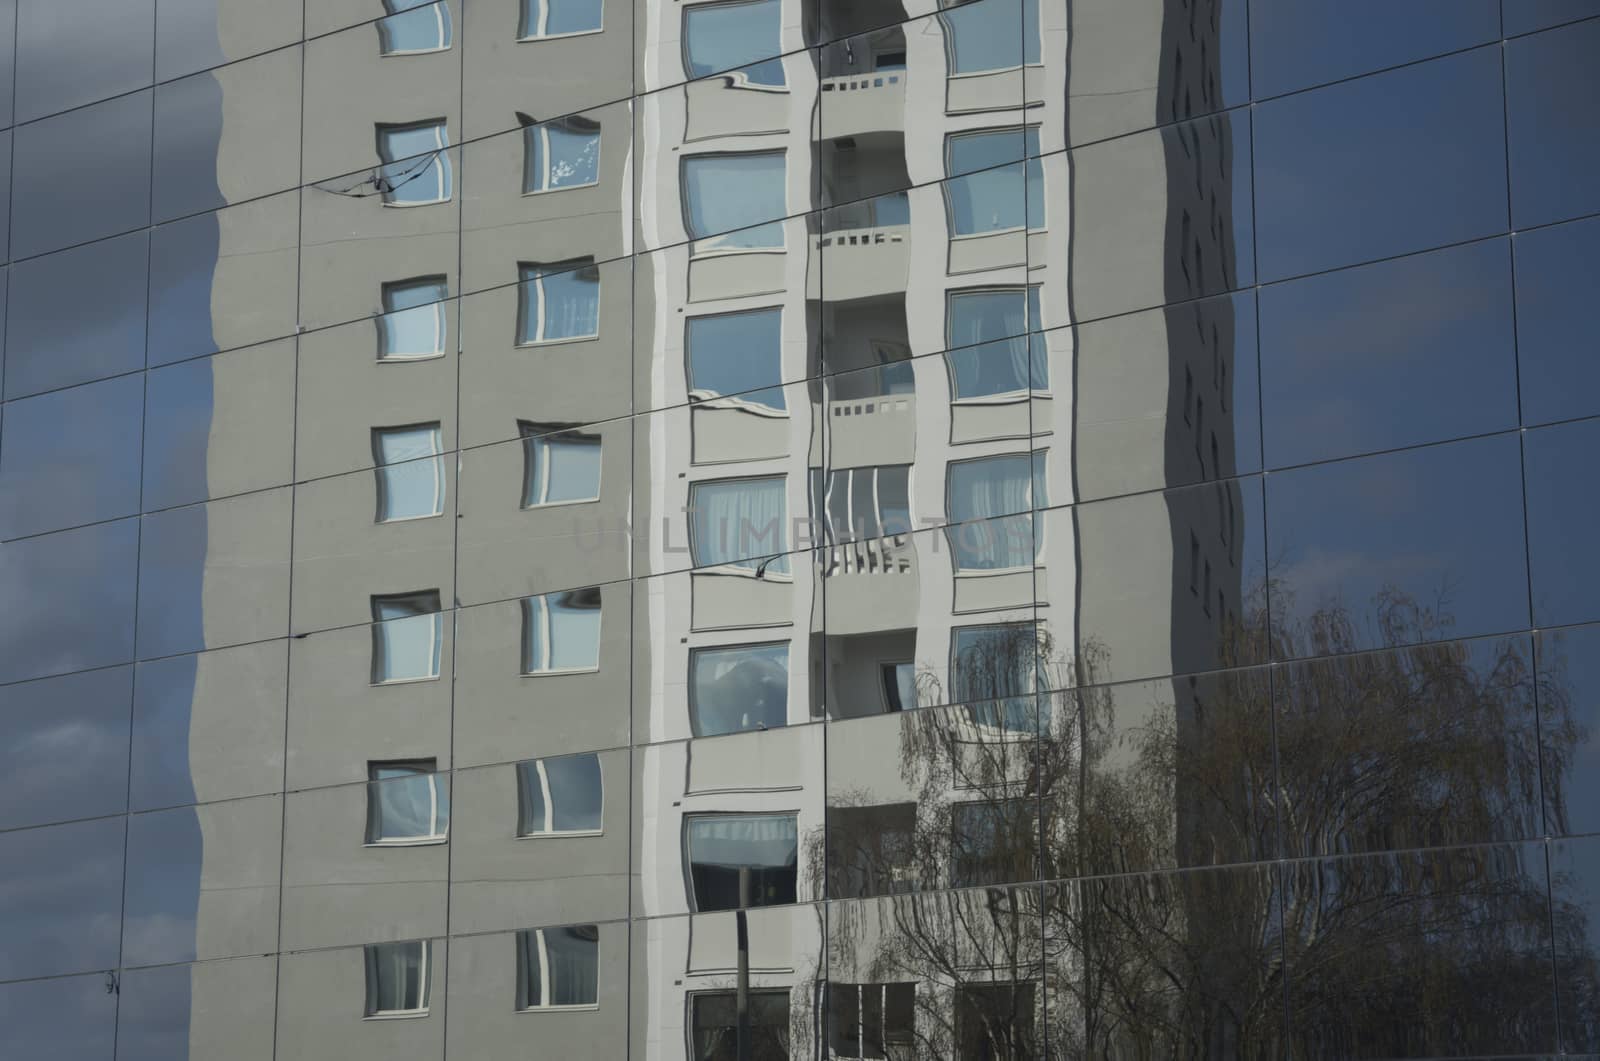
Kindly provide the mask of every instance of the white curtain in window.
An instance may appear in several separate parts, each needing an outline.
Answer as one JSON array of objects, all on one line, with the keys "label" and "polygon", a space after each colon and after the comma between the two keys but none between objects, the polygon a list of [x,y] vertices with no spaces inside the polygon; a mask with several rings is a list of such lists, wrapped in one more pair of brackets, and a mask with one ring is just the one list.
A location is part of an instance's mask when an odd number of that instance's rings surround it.
[{"label": "white curtain in window", "polygon": [[397,520],[437,515],[442,512],[443,486],[443,469],[440,432],[437,425],[422,425],[418,427],[386,429],[379,433],[379,447],[381,486],[381,520]]},{"label": "white curtain in window", "polygon": [[544,265],[526,265],[521,268],[523,283],[519,291],[521,330],[518,341],[525,344],[579,338],[589,338],[598,335],[599,272],[588,259]]},{"label": "white curtain in window", "polygon": [[1031,454],[1011,454],[949,464],[947,475],[947,514],[952,524],[983,520],[949,528],[948,533],[959,570],[987,570],[1029,566],[1035,553],[1033,527],[1030,515],[1034,479]]},{"label": "white curtain in window", "polygon": [[446,286],[443,281],[425,280],[384,284],[383,295],[385,314],[379,318],[380,356],[385,359],[436,356],[442,353],[444,344]]},{"label": "white curtain in window", "polygon": [[683,188],[689,233],[692,239],[709,241],[712,247],[750,249],[783,247],[784,235],[781,221],[786,209],[785,154],[776,152],[691,156],[683,161]]},{"label": "white curtain in window", "polygon": [[795,816],[753,815],[690,818],[688,829],[691,862],[698,865],[731,867],[788,867],[796,864],[797,842],[797,827]]},{"label": "white curtain in window", "polygon": [[781,59],[773,58],[781,54],[781,0],[733,0],[726,3],[700,4],[684,8],[684,44],[687,73],[694,78],[737,69],[743,80],[751,84],[782,86],[786,82]]},{"label": "white curtain in window", "polygon": [[528,465],[523,506],[527,507],[564,502],[598,500],[601,474],[601,439],[573,434],[559,434],[546,436],[532,436],[525,440]]},{"label": "white curtain in window", "polygon": [[594,925],[543,930],[550,980],[548,998],[550,1006],[596,1005],[598,981],[598,933]]},{"label": "white curtain in window", "polygon": [[769,478],[702,482],[693,485],[691,492],[691,546],[693,562],[697,566],[731,565],[754,570],[764,565],[767,573],[789,572],[788,558],[784,556],[764,561],[786,550],[786,502],[784,477]]}]

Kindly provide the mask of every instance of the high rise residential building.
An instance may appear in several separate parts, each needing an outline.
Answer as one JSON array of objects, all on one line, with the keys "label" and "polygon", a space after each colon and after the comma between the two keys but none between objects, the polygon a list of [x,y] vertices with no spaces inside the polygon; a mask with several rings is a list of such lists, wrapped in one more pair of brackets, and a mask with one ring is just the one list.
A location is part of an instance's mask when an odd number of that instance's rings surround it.
[{"label": "high rise residential building", "polygon": [[634,1061],[1042,1061],[1046,1058],[1600,1056],[1600,563],[1589,532],[1600,421],[1600,68],[1597,0],[0,0],[3,345],[0,435],[0,1057],[78,1061],[592,1058]]}]

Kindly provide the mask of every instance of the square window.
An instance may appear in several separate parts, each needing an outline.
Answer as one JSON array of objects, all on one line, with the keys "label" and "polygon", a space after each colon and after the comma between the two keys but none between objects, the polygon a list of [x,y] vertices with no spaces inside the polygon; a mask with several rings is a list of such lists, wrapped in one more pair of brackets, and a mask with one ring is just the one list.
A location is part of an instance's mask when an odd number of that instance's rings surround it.
[{"label": "square window", "polygon": [[950,871],[952,888],[973,887],[1034,880],[1039,877],[1038,806],[1035,798],[1012,799],[996,798],[951,805],[952,834]]},{"label": "square window", "polygon": [[690,868],[691,904],[695,912],[740,909],[740,869],[748,870],[749,907],[795,903],[797,892],[797,820],[795,815],[730,814],[685,816],[684,834]]},{"label": "square window", "polygon": [[861,806],[828,806],[827,841],[830,898],[851,898],[903,893],[916,890],[922,885],[916,840],[916,804],[910,802]]},{"label": "square window", "polygon": [[599,755],[589,753],[520,762],[518,765],[519,811],[518,835],[522,837],[599,834],[603,828],[603,783]]},{"label": "square window", "polygon": [[439,0],[383,0],[384,8],[391,14],[377,22],[381,54],[386,56],[434,52],[448,49],[452,42],[453,30],[448,4]]},{"label": "square window", "polygon": [[779,728],[787,725],[789,676],[789,643],[779,643],[692,649],[690,653],[689,707],[691,730],[696,737]]},{"label": "square window", "polygon": [[600,495],[602,443],[599,435],[572,430],[561,430],[555,425],[540,425],[520,420],[519,425],[524,442],[523,508],[596,501]]},{"label": "square window", "polygon": [[598,185],[601,129],[598,122],[579,116],[572,116],[550,122],[527,126],[524,130],[525,150],[523,192],[532,194]]},{"label": "square window", "polygon": [[[691,996],[692,1061],[741,1061],[736,1053],[737,1021],[736,993],[732,991],[697,992]],[[748,1061],[790,1061],[790,998],[787,989],[750,989],[747,994],[751,1040]]]},{"label": "square window", "polygon": [[369,944],[364,949],[366,996],[364,1014],[367,1018],[421,1016],[428,1014],[431,950],[428,940]]},{"label": "square window", "polygon": [[690,402],[703,402],[724,398],[723,405],[762,411],[786,411],[786,397],[782,385],[781,307],[690,317],[686,322],[685,344]]},{"label": "square window", "polygon": [[1044,450],[1026,454],[1006,454],[952,462],[947,466],[946,511],[951,524],[946,530],[956,571],[987,571],[1029,567],[1036,561],[1042,546],[1043,519],[1036,526],[1031,511],[1048,507]]},{"label": "square window", "polygon": [[828,985],[828,1027],[832,1057],[842,1061],[887,1061],[892,1047],[894,1057],[909,1056],[914,1040],[915,982],[858,984],[832,983]]},{"label": "square window", "polygon": [[373,647],[371,680],[375,684],[433,679],[440,675],[443,619],[438,590],[371,597]]},{"label": "square window", "polygon": [[528,675],[597,671],[599,666],[601,623],[601,590],[596,587],[527,597],[522,599],[523,647],[522,673]]},{"label": "square window", "polygon": [[1033,622],[955,627],[951,633],[950,685],[953,702],[964,705],[973,724],[982,730],[1005,736],[1032,737],[1040,730],[1037,716],[1045,704],[1037,702],[1035,693],[1049,687],[1038,642],[1038,630]]},{"label": "square window", "polygon": [[955,1027],[958,1056],[966,1061],[1034,1061],[1041,1056],[1035,1038],[1035,985],[1030,983],[994,983],[958,983],[955,1001]]},{"label": "square window", "polygon": [[913,709],[918,706],[918,698],[915,676],[915,664],[911,660],[880,664],[880,671],[887,712],[897,712]]},{"label": "square window", "polygon": [[369,762],[368,769],[366,843],[370,845],[393,844],[404,845],[444,841],[448,833],[449,819],[449,791],[436,772],[436,761],[426,760],[391,762]]},{"label": "square window", "polygon": [[436,119],[422,122],[376,126],[378,152],[383,164],[379,169],[380,187],[383,203],[389,206],[422,206],[450,201],[452,194],[452,169],[448,151],[449,142],[445,121]]},{"label": "square window", "polygon": [[1038,0],[986,0],[954,6],[957,0],[943,0],[944,10],[938,16],[944,30],[948,66],[950,75],[977,74],[1040,64],[1040,25]]},{"label": "square window", "polygon": [[946,140],[946,170],[948,179],[943,186],[952,236],[968,236],[991,232],[1022,229],[1038,230],[1044,228],[1046,218],[1042,168],[1037,127],[1029,127],[950,134]]},{"label": "square window", "polygon": [[598,337],[600,274],[591,257],[547,264],[521,263],[518,268],[521,281],[519,289],[518,345],[527,345]]},{"label": "square window", "polygon": [[381,291],[383,314],[378,318],[379,360],[407,360],[442,356],[445,348],[446,332],[445,300],[449,292],[444,276],[430,276],[384,283]]},{"label": "square window", "polygon": [[827,531],[832,542],[863,541],[909,534],[912,529],[909,498],[909,464],[834,470],[828,474],[823,502]]},{"label": "square window", "polygon": [[598,1005],[599,956],[598,927],[592,924],[518,931],[517,935],[518,1009],[590,1008]]},{"label": "square window", "polygon": [[690,485],[690,543],[692,563],[697,567],[718,566],[748,569],[759,575],[790,573],[785,525],[787,517],[786,478],[782,475],[773,477],[703,481]]},{"label": "square window", "polygon": [[522,0],[522,8],[519,39],[528,40],[595,32],[603,28],[603,0]]},{"label": "square window", "polygon": [[682,159],[682,184],[686,231],[697,242],[696,251],[780,249],[784,246],[784,228],[781,220],[786,214],[786,153],[780,151],[704,154]]},{"label": "square window", "polygon": [[1048,390],[1048,358],[1040,323],[1039,287],[997,288],[949,292],[947,303],[947,352],[945,356],[953,400],[988,399],[998,395],[1025,396],[1031,390]]},{"label": "square window", "polygon": [[692,79],[730,71],[733,86],[783,87],[786,81],[782,60],[781,28],[782,0],[733,0],[733,2],[696,4],[684,8],[683,46],[685,72]]},{"label": "square window", "polygon": [[372,437],[377,485],[377,522],[393,522],[442,515],[444,492],[444,470],[440,425],[435,423],[372,429]]}]

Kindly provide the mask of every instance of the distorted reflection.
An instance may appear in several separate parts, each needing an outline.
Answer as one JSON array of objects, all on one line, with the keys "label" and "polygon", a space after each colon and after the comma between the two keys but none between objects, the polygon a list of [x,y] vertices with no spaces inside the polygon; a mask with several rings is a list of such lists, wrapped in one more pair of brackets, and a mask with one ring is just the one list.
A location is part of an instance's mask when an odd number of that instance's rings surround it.
[{"label": "distorted reflection", "polygon": [[448,3],[441,0],[383,0],[384,7],[391,15],[376,22],[382,53],[387,56],[422,53],[447,49],[452,45],[453,27]]},{"label": "distorted reflection", "polygon": [[517,933],[518,990],[516,1007],[521,1010],[590,1007],[597,1006],[599,995],[599,928],[593,924],[566,927],[526,930]]},{"label": "distorted reflection", "polygon": [[584,754],[528,761],[517,764],[519,819],[518,836],[593,835],[602,830],[604,797],[600,758],[594,754]]},{"label": "distorted reflection", "polygon": [[372,597],[372,683],[377,684],[433,679],[439,677],[442,649],[443,621],[438,590]]},{"label": "distorted reflection", "polygon": [[601,595],[598,587],[523,598],[523,649],[522,674],[544,674],[595,671],[600,665],[601,627]]},{"label": "distorted reflection", "polygon": [[404,762],[373,762],[368,765],[370,781],[368,787],[366,844],[410,844],[443,841],[447,835],[449,819],[449,793],[439,781],[434,760]]},{"label": "distorted reflection", "polygon": [[369,945],[365,947],[366,991],[365,1017],[370,1018],[402,1017],[425,1015],[429,1010],[431,951],[430,941],[422,940]]}]

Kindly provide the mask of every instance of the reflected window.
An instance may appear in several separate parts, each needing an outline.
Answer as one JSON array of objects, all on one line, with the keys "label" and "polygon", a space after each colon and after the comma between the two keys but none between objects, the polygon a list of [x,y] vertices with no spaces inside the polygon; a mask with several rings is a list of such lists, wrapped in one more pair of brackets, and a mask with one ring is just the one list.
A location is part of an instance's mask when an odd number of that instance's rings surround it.
[{"label": "reflected window", "polygon": [[723,566],[750,570],[759,575],[790,573],[789,558],[785,555],[787,507],[785,476],[705,481],[690,484],[690,543],[692,564],[697,567]]},{"label": "reflected window", "polygon": [[828,808],[827,839],[831,894],[836,897],[863,897],[902,893],[917,890],[922,884],[916,858],[916,804],[910,802],[856,807],[832,806]]},{"label": "reflected window", "polygon": [[682,183],[686,228],[691,239],[699,241],[695,251],[765,249],[783,248],[784,242],[783,218],[786,211],[786,177],[785,152],[776,151],[729,154],[706,154],[687,157],[682,162]]},{"label": "reflected window", "polygon": [[1030,983],[996,983],[961,983],[956,986],[955,1009],[955,1028],[958,1056],[967,1061],[1032,1061],[1041,1056],[1035,1044],[1035,985]]},{"label": "reflected window", "polygon": [[522,0],[519,39],[525,40],[597,32],[603,28],[603,0]]},{"label": "reflected window", "polygon": [[1005,288],[950,292],[947,301],[947,350],[945,357],[954,401],[991,399],[1001,395],[1024,395],[1030,390],[1048,390],[1048,357],[1040,320],[1039,287]]},{"label": "reflected window", "polygon": [[748,906],[764,906],[795,903],[797,891],[797,828],[795,815],[693,815],[685,818],[685,838],[690,866],[692,909],[698,912],[740,909],[740,870],[748,870]]},{"label": "reflected window", "polygon": [[430,946],[428,940],[368,944],[364,949],[366,996],[364,1014],[369,1018],[422,1016],[427,1014],[429,1006]]},{"label": "reflected window", "polygon": [[[964,236],[1025,228],[1037,230],[1045,227],[1045,202],[1037,126],[1024,129],[989,130],[949,135],[946,140],[946,172],[950,179],[943,185],[952,236]],[[1018,195],[1025,182],[1025,195]]]},{"label": "reflected window", "polygon": [[372,683],[377,684],[433,679],[440,675],[443,621],[439,592],[435,590],[421,592],[371,597],[372,629]]},{"label": "reflected window", "polygon": [[603,827],[603,786],[599,755],[590,753],[527,761],[518,764],[519,814],[518,835],[522,837],[600,834]]},{"label": "reflected window", "polygon": [[599,958],[598,927],[592,924],[518,931],[517,936],[518,1009],[594,1008],[598,1005]]},{"label": "reflected window", "polygon": [[828,1021],[831,1056],[839,1061],[898,1058],[913,1054],[914,1009],[916,984],[912,982],[858,984],[830,983],[828,987]]},{"label": "reflected window", "polygon": [[786,410],[784,388],[773,385],[781,381],[781,307],[692,317],[686,321],[686,355],[689,379],[689,397],[692,402],[701,402],[732,395],[726,404],[759,410]]},{"label": "reflected window", "polygon": [[449,794],[436,772],[435,759],[399,762],[373,762],[368,764],[367,815],[366,844],[412,844],[443,841],[447,836],[449,820]]},{"label": "reflected window", "polygon": [[1031,511],[1048,506],[1045,470],[1045,450],[1026,454],[1008,454],[951,462],[947,467],[946,509],[951,525],[946,530],[956,571],[986,571],[1031,566],[1039,555],[1040,545]]},{"label": "reflected window", "polygon": [[446,278],[442,276],[430,276],[383,283],[382,290],[383,315],[379,319],[379,360],[402,360],[443,356],[446,337],[445,299],[448,295]]},{"label": "reflected window", "polygon": [[449,155],[445,150],[449,145],[446,123],[442,119],[415,123],[377,126],[378,153],[383,163],[379,170],[381,198],[386,206],[416,206],[447,202],[452,196],[452,170]]},{"label": "reflected window", "polygon": [[1018,799],[997,798],[972,802],[952,804],[951,887],[962,888],[1032,880],[1038,877],[1037,799],[1029,797]]},{"label": "reflected window", "polygon": [[448,4],[440,0],[383,0],[385,10],[391,14],[377,22],[381,55],[399,55],[432,52],[448,49],[451,45],[453,32]]},{"label": "reflected window", "polygon": [[828,473],[824,502],[828,528],[833,541],[858,541],[909,534],[912,528],[909,498],[909,464],[835,470]]},{"label": "reflected window", "polygon": [[[737,1050],[737,1000],[735,991],[696,992],[691,997],[693,1061],[742,1061]],[[752,989],[746,993],[751,1040],[746,1058],[750,1061],[790,1061],[789,991],[785,989]]]},{"label": "reflected window", "polygon": [[519,426],[524,442],[524,469],[522,503],[523,508],[597,501],[600,495],[602,441],[599,435],[573,430],[560,430],[554,425],[541,425],[519,420]]},{"label": "reflected window", "polygon": [[881,681],[887,711],[896,712],[913,709],[917,706],[917,694],[915,682],[915,664],[910,661],[896,662],[880,664]]},{"label": "reflected window", "polygon": [[778,728],[787,725],[789,676],[789,642],[719,648],[697,648],[690,651],[689,711],[692,732],[697,737]]},{"label": "reflected window", "polygon": [[440,424],[435,422],[410,426],[372,429],[372,438],[377,480],[377,522],[393,522],[442,515],[444,491],[444,468]]},{"label": "reflected window", "polygon": [[525,147],[523,192],[533,194],[596,185],[599,177],[600,141],[601,130],[598,122],[579,116],[571,116],[550,122],[527,126],[524,130]]},{"label": "reflected window", "polygon": [[523,643],[523,673],[527,675],[595,671],[599,666],[601,622],[601,594],[598,587],[527,597],[522,599]]},{"label": "reflected window", "polygon": [[1043,662],[1038,646],[1038,636],[1034,623],[1017,623],[958,627],[951,630],[950,686],[953,702],[964,705],[974,725],[982,729],[1007,734],[1031,736],[1037,732],[1035,693],[1049,684],[1042,673]]},{"label": "reflected window", "polygon": [[596,338],[598,332],[598,313],[600,289],[600,273],[591,257],[546,264],[519,263],[518,345]]},{"label": "reflected window", "polygon": [[1040,25],[1038,0],[988,0],[955,6],[955,0],[943,0],[944,11],[938,15],[944,29],[948,67],[951,75],[975,74],[1016,68],[1024,64],[1035,65],[1040,63]]},{"label": "reflected window", "polygon": [[731,71],[731,82],[737,86],[752,85],[778,87],[785,85],[785,74],[781,59],[775,57],[781,54],[781,0],[731,0],[731,2],[703,3],[685,7],[683,41],[685,71],[691,79]]}]

